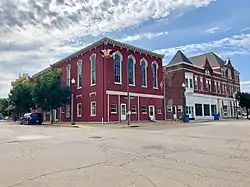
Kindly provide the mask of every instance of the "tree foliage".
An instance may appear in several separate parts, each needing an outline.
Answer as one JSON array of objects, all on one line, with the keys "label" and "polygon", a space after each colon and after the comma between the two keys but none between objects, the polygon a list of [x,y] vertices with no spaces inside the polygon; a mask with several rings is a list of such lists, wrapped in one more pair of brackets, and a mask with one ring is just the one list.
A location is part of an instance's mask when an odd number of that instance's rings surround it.
[{"label": "tree foliage", "polygon": [[35,104],[32,98],[32,95],[33,85],[30,81],[26,80],[28,81],[19,81],[12,84],[13,86],[11,90],[10,91],[9,97],[11,104],[15,106],[20,113],[29,111],[34,108],[35,108]]},{"label": "tree foliage", "polygon": [[6,98],[0,98],[0,114],[3,113],[4,113],[4,111],[8,106],[8,99]]},{"label": "tree foliage", "polygon": [[236,98],[239,102],[240,107],[245,108],[246,108],[247,113],[247,117],[249,116],[250,102],[250,93],[242,92],[240,94],[240,92],[236,94]]},{"label": "tree foliage", "polygon": [[50,71],[39,77],[35,80],[35,86],[34,84],[33,94],[32,94],[37,107],[41,107],[43,110],[48,111],[61,107],[69,102],[68,98],[70,93],[69,91],[69,87],[63,84],[62,83],[61,78],[62,74],[60,70],[58,69],[54,69]]}]

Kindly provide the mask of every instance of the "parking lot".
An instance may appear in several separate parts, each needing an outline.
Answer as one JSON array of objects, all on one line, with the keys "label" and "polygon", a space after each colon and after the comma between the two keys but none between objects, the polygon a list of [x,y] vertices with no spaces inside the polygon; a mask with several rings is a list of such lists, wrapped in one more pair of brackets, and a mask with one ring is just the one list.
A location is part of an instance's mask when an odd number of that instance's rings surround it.
[{"label": "parking lot", "polygon": [[250,187],[250,120],[226,121],[199,123],[180,126],[176,125],[125,129],[105,128],[95,127],[77,128],[42,126],[21,126],[16,123],[0,122],[0,187],[101,187],[202,187],[237,187]]}]

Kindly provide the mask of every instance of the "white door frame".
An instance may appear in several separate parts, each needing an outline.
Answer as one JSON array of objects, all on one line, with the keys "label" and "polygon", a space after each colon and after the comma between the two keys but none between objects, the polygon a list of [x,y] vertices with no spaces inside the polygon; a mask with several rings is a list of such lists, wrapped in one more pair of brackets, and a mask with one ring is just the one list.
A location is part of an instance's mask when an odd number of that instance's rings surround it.
[{"label": "white door frame", "polygon": [[[155,120],[155,106],[151,105],[149,105],[149,116],[151,120]],[[153,108],[153,116],[150,115],[150,108]]]},{"label": "white door frame", "polygon": [[173,109],[173,119],[177,119],[177,106],[175,105],[171,106],[173,107],[172,111]]},{"label": "white door frame", "polygon": [[[121,121],[123,121],[127,119],[126,110],[126,104],[125,103],[121,103],[120,110],[120,117]],[[122,113],[122,109],[124,105],[125,107],[125,114]]]}]

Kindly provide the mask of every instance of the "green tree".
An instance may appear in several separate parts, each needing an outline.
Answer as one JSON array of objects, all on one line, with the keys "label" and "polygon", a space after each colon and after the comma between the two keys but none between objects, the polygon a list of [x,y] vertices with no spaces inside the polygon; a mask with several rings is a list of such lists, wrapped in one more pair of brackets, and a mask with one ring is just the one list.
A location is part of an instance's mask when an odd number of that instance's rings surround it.
[{"label": "green tree", "polygon": [[70,93],[69,91],[69,87],[63,84],[61,80],[62,74],[60,70],[58,69],[54,69],[44,74],[36,79],[33,91],[33,97],[37,107],[41,107],[43,110],[52,112],[51,113],[51,123],[53,123],[53,118],[54,118],[52,110],[61,107],[69,102],[68,98]]},{"label": "green tree", "polygon": [[25,112],[29,112],[30,110],[35,108],[35,103],[33,102],[32,93],[33,87],[33,83],[28,80],[27,81],[17,82],[11,85],[13,86],[11,90],[9,95],[10,103],[16,107],[17,111],[21,113]]},{"label": "green tree", "polygon": [[8,99],[6,98],[0,98],[0,115],[2,113],[3,114],[5,109],[8,107]]},{"label": "green tree", "polygon": [[241,94],[240,92],[236,94],[236,98],[239,102],[240,107],[245,108],[246,108],[247,114],[247,119],[249,119],[248,115],[249,117],[250,102],[250,93],[242,92]]}]

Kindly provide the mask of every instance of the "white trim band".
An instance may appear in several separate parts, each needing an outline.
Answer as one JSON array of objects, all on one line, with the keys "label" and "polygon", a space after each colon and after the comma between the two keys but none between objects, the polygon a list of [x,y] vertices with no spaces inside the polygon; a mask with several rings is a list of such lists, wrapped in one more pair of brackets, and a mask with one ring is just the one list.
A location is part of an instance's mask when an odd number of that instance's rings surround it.
[{"label": "white trim band", "polygon": [[[145,94],[140,93],[136,93],[130,92],[130,96],[140,97],[149,98],[163,99],[164,97],[161,95]],[[122,95],[126,96],[127,94],[127,92],[115,91],[108,90],[107,89],[106,94],[111,95]]]}]

